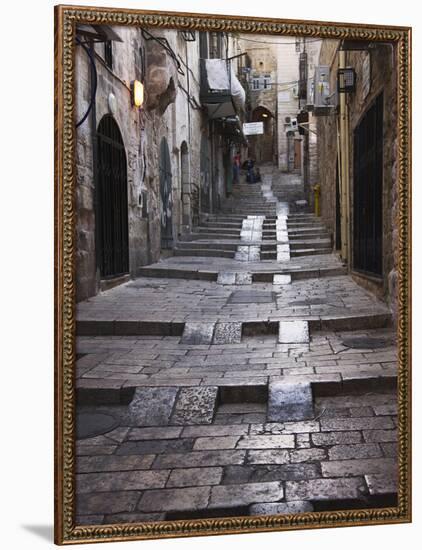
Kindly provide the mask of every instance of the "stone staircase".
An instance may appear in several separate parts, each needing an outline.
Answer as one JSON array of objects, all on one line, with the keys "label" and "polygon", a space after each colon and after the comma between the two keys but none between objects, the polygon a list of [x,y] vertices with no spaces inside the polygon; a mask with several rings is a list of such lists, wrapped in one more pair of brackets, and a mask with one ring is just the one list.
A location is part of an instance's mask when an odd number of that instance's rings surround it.
[{"label": "stone staircase", "polygon": [[287,222],[290,248],[290,253],[292,257],[322,254],[330,254],[332,251],[332,240],[330,235],[326,228],[318,217],[313,214],[307,213],[296,213],[288,216]]},{"label": "stone staircase", "polygon": [[189,234],[182,237],[173,250],[175,256],[198,256],[213,257],[234,258],[239,245],[243,244],[241,240],[241,233],[244,220],[251,216],[265,216],[265,219],[275,219],[277,199],[268,200],[263,194],[261,184],[247,184],[241,183],[234,186],[232,196],[226,200],[217,214],[201,214],[200,224]]}]

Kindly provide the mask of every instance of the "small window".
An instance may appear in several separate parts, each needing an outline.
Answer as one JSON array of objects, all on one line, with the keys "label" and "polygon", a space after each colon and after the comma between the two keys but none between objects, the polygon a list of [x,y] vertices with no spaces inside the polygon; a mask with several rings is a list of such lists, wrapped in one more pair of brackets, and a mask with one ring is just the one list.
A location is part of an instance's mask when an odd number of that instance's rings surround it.
[{"label": "small window", "polygon": [[199,40],[200,58],[204,59],[208,58],[208,37],[206,32],[200,32],[199,35]]},{"label": "small window", "polygon": [[221,33],[217,32],[214,32],[210,33],[210,57],[212,58],[216,58],[220,59],[222,56],[222,37]]},{"label": "small window", "polygon": [[106,41],[104,44],[104,60],[107,66],[111,69],[113,68],[112,46],[112,41],[110,40],[111,41]]}]

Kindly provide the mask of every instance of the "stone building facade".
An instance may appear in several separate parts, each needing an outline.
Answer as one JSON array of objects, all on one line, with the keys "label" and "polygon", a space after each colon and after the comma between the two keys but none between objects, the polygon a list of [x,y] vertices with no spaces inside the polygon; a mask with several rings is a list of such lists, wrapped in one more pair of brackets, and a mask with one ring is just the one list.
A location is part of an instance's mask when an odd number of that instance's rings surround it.
[{"label": "stone building facade", "polygon": [[[187,33],[175,30],[160,31],[127,27],[84,27],[78,28],[75,62],[76,66],[76,208],[77,212],[76,245],[77,300],[82,300],[138,274],[140,267],[157,260],[168,252],[182,234],[188,233],[199,219],[201,211],[213,211],[226,195],[232,173],[231,156],[234,145],[234,135],[240,126],[239,120],[233,116],[234,124],[229,124],[217,117],[212,119],[202,100],[201,56],[226,58],[237,53],[237,40],[221,33]],[[133,104],[133,81],[138,81],[143,87],[144,101],[141,107]],[[200,51],[205,43],[207,52]]]},{"label": "stone building facade", "polygon": [[245,86],[248,91],[246,113],[248,122],[263,122],[264,133],[260,135],[252,135],[248,137],[249,147],[249,154],[259,163],[276,161],[278,153],[277,132],[277,46],[270,42],[267,44],[261,40],[254,39],[253,35],[241,36],[239,42],[241,51],[246,53],[243,63],[244,78]]},{"label": "stone building facade", "polygon": [[[330,68],[330,89],[336,91],[341,49],[344,56],[344,65],[354,69],[356,76],[356,87],[354,92],[345,94],[345,114],[348,131],[346,138],[348,183],[347,187],[346,222],[347,254],[345,259],[354,278],[360,283],[387,301],[397,314],[397,257],[398,235],[397,215],[398,210],[397,167],[397,84],[396,53],[393,45],[342,43],[338,41],[324,41],[318,62]],[[321,216],[333,235],[334,247],[341,250],[341,221],[342,185],[340,156],[345,154],[338,139],[339,118],[338,110],[332,114],[318,117],[318,151],[321,192]]]},{"label": "stone building facade", "polygon": [[[299,112],[307,110],[313,78],[315,64],[318,57],[322,41],[314,39],[298,39],[283,37],[283,43],[277,47],[277,63],[278,83],[277,92],[278,142],[278,167],[283,172],[291,172],[300,174],[306,191],[306,196],[311,200],[308,192],[318,181],[317,146],[315,123],[312,111],[308,113],[308,122],[303,126],[304,132],[293,131],[288,122],[297,119]],[[303,73],[300,74],[301,57],[304,61]]]}]

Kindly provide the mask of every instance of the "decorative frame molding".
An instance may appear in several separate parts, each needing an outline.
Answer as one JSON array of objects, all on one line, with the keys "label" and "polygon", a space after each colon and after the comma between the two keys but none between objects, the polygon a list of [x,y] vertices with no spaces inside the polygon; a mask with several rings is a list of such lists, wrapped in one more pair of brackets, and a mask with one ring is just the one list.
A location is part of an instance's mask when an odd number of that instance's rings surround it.
[{"label": "decorative frame molding", "polygon": [[[411,28],[401,27],[291,20],[203,14],[175,13],[109,8],[66,6],[55,6],[55,544],[66,544],[147,539],[347,526],[403,523],[411,522],[411,242]],[[75,131],[74,122],[74,40],[76,23],[81,23],[191,29],[202,31],[230,31],[247,33],[339,39],[346,38],[396,43],[398,75],[398,184],[399,192],[398,382],[399,468],[398,507],[267,516],[168,521],[90,526],[74,526],[75,489],[74,476],[75,448],[75,390],[74,375],[75,353],[75,214],[74,193],[75,189],[74,152]]]}]

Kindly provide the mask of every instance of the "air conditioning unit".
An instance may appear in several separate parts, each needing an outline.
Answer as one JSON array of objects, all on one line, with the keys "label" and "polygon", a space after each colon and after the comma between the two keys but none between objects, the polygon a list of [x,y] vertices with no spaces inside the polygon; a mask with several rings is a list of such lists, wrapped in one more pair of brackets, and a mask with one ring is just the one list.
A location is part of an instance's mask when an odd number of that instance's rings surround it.
[{"label": "air conditioning unit", "polygon": [[293,118],[289,116],[286,116],[285,119],[285,132],[294,132],[298,130],[298,123],[296,118]]},{"label": "air conditioning unit", "polygon": [[335,90],[332,94],[330,88],[330,69],[328,65],[321,65],[315,67],[313,87],[313,104],[314,106],[313,111],[315,116],[328,115],[334,112],[337,106],[337,94]]}]

